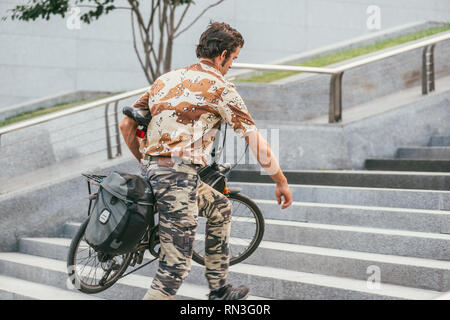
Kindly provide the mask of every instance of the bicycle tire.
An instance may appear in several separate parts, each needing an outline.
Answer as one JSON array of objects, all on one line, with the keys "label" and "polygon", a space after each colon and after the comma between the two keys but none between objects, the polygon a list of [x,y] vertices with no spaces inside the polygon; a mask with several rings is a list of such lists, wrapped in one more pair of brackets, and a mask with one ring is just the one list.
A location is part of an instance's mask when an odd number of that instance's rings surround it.
[{"label": "bicycle tire", "polygon": [[[81,292],[91,294],[98,293],[112,286],[126,270],[131,261],[132,256],[131,252],[121,256],[122,261],[119,265],[118,269],[110,278],[108,275],[106,282],[103,284],[90,284],[84,281],[82,276],[79,275],[77,271],[77,254],[83,239],[87,225],[89,221],[88,217],[81,225],[73,238],[69,249],[67,261],[67,270],[69,278],[73,286]],[[86,243],[84,242],[85,250],[89,250],[89,261],[95,260],[95,256],[100,254],[97,252]],[[98,264],[93,267],[84,265],[83,270],[87,267],[90,269],[95,269],[94,277],[98,276],[97,275]],[[120,256],[116,256],[109,260],[111,260]],[[101,262],[99,261],[101,269]]]},{"label": "bicycle tire", "polygon": [[[230,238],[230,259],[229,264],[230,266],[241,262],[248,258],[258,247],[263,237],[264,233],[264,218],[262,213],[260,209],[255,202],[246,196],[242,194],[238,193],[233,193],[228,196],[228,199],[232,202],[238,202],[242,205],[244,205],[249,209],[252,214],[255,221],[255,225],[256,229],[249,244],[246,249],[235,256],[232,255],[231,248],[234,237],[232,235]],[[192,259],[196,262],[202,265],[205,265],[204,254],[194,249],[193,252]],[[233,232],[233,222],[230,230]],[[233,211],[232,216],[235,215]]]}]

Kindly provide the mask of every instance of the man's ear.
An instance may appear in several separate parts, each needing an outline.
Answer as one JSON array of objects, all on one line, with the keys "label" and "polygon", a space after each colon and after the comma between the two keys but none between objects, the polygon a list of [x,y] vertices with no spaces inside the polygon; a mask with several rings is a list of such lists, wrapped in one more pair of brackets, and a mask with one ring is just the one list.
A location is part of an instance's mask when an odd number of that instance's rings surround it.
[{"label": "man's ear", "polygon": [[227,51],[228,50],[223,50],[225,51],[222,51],[221,55],[220,55],[222,59],[226,59]]}]

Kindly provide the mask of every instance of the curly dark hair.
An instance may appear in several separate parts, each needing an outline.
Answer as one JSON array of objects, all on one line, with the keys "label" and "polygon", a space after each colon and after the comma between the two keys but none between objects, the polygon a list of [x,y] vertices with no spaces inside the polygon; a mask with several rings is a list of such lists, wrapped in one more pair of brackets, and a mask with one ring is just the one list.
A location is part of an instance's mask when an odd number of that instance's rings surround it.
[{"label": "curly dark hair", "polygon": [[196,54],[198,58],[208,58],[212,59],[220,55],[225,50],[227,50],[226,59],[239,47],[243,47],[244,43],[244,39],[240,33],[229,25],[229,24],[217,22],[210,22],[210,23],[206,31],[203,32],[201,36],[198,44],[196,50]]}]

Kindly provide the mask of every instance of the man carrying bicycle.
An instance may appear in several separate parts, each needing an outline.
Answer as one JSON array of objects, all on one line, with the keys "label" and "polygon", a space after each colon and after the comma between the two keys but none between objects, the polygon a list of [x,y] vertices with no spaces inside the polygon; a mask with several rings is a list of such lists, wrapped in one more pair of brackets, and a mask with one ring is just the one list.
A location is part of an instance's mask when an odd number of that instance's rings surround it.
[{"label": "man carrying bicycle", "polygon": [[156,80],[151,87],[133,106],[141,112],[151,112],[152,119],[148,127],[147,136],[140,143],[135,134],[138,124],[126,115],[120,123],[120,128],[128,147],[141,164],[142,174],[150,181],[157,199],[157,206],[159,213],[159,231],[161,250],[158,271],[144,299],[172,299],[190,271],[194,240],[197,227],[199,214],[207,218],[205,237],[205,273],[210,289],[209,299],[231,300],[246,299],[250,290],[245,286],[233,288],[226,280],[229,264],[229,239],[230,235],[231,207],[227,197],[200,180],[196,169],[207,164],[215,136],[222,120],[232,127],[239,137],[244,137],[254,155],[276,184],[276,197],[279,204],[283,201],[282,210],[292,204],[292,196],[286,179],[267,143],[259,133],[243,101],[232,84],[224,78],[245,43],[241,34],[227,24],[214,22],[208,28],[201,36],[196,51],[199,62],[188,67],[175,70],[163,75]]}]

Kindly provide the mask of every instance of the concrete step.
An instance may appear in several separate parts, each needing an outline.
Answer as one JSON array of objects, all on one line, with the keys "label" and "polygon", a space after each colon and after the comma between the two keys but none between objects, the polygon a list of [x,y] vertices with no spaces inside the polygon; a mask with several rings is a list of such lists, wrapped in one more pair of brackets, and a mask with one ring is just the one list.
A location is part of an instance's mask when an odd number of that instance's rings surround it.
[{"label": "concrete step", "polygon": [[381,283],[392,284],[439,291],[450,291],[450,262],[430,259],[426,259],[352,251],[291,244],[269,241],[263,241],[259,247],[244,263],[265,266],[275,267],[283,269],[363,280],[367,280],[371,267],[379,270]]},{"label": "concrete step", "polygon": [[[408,209],[384,207],[375,207],[352,205],[329,204],[306,202],[293,202],[289,208],[282,210],[275,200],[262,200],[254,199],[261,210],[265,219],[273,219],[285,221],[293,221],[314,223],[332,225],[370,227],[376,228],[413,231],[421,232],[450,234],[450,211],[442,210]],[[73,238],[81,223],[75,222],[70,222],[65,225],[61,236],[69,238]],[[232,217],[234,227],[240,223],[237,217]],[[203,232],[201,224],[198,229],[198,232]]]},{"label": "concrete step", "polygon": [[[372,265],[380,268],[381,282],[440,291],[450,290],[450,262],[445,261],[369,253],[346,250],[341,250],[268,241],[262,241],[258,248],[244,263],[304,272],[366,280],[368,276],[367,271]],[[70,239],[54,238],[27,238],[21,240],[20,250],[23,253],[61,260],[65,258],[70,244]],[[239,238],[234,240],[236,244],[242,243]]]},{"label": "concrete step", "polygon": [[[283,170],[284,173],[290,184],[337,186],[383,188],[416,189],[439,190],[450,190],[450,173],[416,172],[408,172],[355,170]],[[273,183],[270,177],[259,170],[254,170],[234,169],[229,176],[229,181],[238,182],[246,182]]]},{"label": "concrete step", "polygon": [[442,260],[450,260],[450,253],[447,248],[450,244],[450,235],[446,234],[431,233],[362,227],[348,226],[341,226],[289,221],[274,220],[266,219],[266,226],[264,236],[264,240],[296,244],[347,250],[394,255],[406,256]]},{"label": "concrete step", "polygon": [[450,160],[450,147],[442,146],[429,146],[425,147],[404,147],[398,148],[396,154],[396,158],[403,159],[431,160]]},{"label": "concrete step", "polygon": [[[66,262],[62,260],[53,259],[21,253],[9,252],[0,253],[0,272],[3,276],[18,278],[27,281],[32,281],[63,289],[69,288],[67,273]],[[139,300],[144,296],[152,281],[151,277],[135,274],[131,274],[121,279],[110,288],[100,293],[86,296],[97,298],[120,300]],[[206,299],[209,291],[206,286],[201,286],[186,282],[182,286],[179,291],[176,299]],[[249,299],[262,299],[264,298],[249,295]],[[79,291],[71,291],[77,293]]]},{"label": "concrete step", "polygon": [[72,239],[75,235],[82,223],[80,222],[69,222],[64,225],[62,234],[60,235],[63,237]]},{"label": "concrete step", "polygon": [[[256,293],[261,297],[273,297],[277,299],[407,299],[432,299],[443,293],[436,291],[386,284],[382,284],[378,287],[369,285],[366,281],[315,274],[247,264],[241,263],[230,268],[228,279],[232,283],[244,283],[248,285],[252,293]],[[33,278],[33,281],[42,282],[59,287],[64,287],[67,279],[65,262],[58,260],[34,256],[21,253],[0,253],[0,269],[3,274],[10,277],[17,277],[22,279]],[[138,274],[133,274],[124,278],[107,290],[95,296],[118,299],[140,299],[145,293],[152,279],[149,277]],[[190,287],[186,281],[180,289],[178,298],[193,298],[200,299],[205,291],[201,292],[198,286]],[[194,279],[204,273],[204,267],[193,263],[189,279]],[[145,272],[141,268],[138,272]]]},{"label": "concrete step", "polygon": [[430,138],[429,145],[432,146],[450,146],[450,136],[433,136]]},{"label": "concrete step", "polygon": [[[450,260],[450,252],[446,249],[450,242],[450,234],[446,233],[415,231],[386,228],[379,228],[363,226],[343,225],[285,220],[271,219],[265,218],[265,227],[264,240],[303,245],[355,251],[433,259],[444,260]],[[64,236],[70,240],[78,229],[80,223],[70,223],[65,226]],[[439,225],[439,218],[431,228],[438,229],[448,232],[448,219],[442,219],[446,225]],[[246,230],[246,221],[239,221],[240,230]],[[384,219],[386,224],[395,220],[388,216]],[[401,224],[401,215],[397,219],[397,224]],[[233,232],[232,237],[243,237]],[[408,222],[414,225],[414,220]],[[204,232],[199,228],[199,234]],[[333,216],[335,220],[340,216]],[[371,219],[377,220],[376,216]],[[253,227],[249,224],[248,228]]]},{"label": "concrete step", "polygon": [[[329,204],[337,204],[367,206],[383,207],[406,208],[433,210],[445,210],[450,209],[450,192],[438,190],[418,190],[402,189],[380,188],[365,188],[349,187],[303,185],[291,184],[290,189],[292,193],[294,201],[301,202],[309,202]],[[230,186],[242,188],[242,193],[253,199],[262,199],[275,200],[275,184],[232,182]],[[283,213],[280,208],[280,215]]]},{"label": "concrete step", "polygon": [[324,299],[328,300],[335,299],[341,300],[352,299],[432,299],[442,293],[430,290],[412,288],[387,284],[380,284],[379,288],[375,288],[369,285],[367,281],[300,272],[247,264],[238,264],[231,267],[236,279],[243,279],[235,282],[243,283],[251,275],[250,281],[255,282],[261,292],[263,287],[269,287],[269,292],[272,290],[279,299],[308,299],[319,300]]},{"label": "concrete step", "polygon": [[11,277],[0,275],[0,300],[99,300],[100,298],[77,292],[33,282]]},{"label": "concrete step", "polygon": [[[232,217],[232,221],[233,227],[231,231],[231,237],[239,236],[243,237],[250,232],[253,236],[255,229],[255,224],[249,224],[248,221],[249,221],[248,217],[238,217],[234,216],[236,217]],[[70,239],[74,237],[81,224],[80,222],[68,222],[64,227],[61,236],[65,238],[70,238]],[[199,221],[197,232],[201,234],[205,232],[206,218],[200,217],[198,223]],[[243,224],[242,222],[244,219],[247,223]],[[254,221],[254,219],[250,219],[250,221]]]},{"label": "concrete step", "polygon": [[427,160],[405,159],[385,159],[365,159],[365,168],[369,170],[379,170],[404,171],[409,171],[432,172],[450,172],[450,160]]},{"label": "concrete step", "polygon": [[366,206],[304,202],[293,202],[290,208],[282,210],[275,200],[262,200],[254,199],[260,208],[263,214],[266,219],[272,219],[315,223],[326,224],[369,227],[391,229],[406,230],[422,232],[450,233],[450,211],[441,210],[410,209],[370,206]]}]

